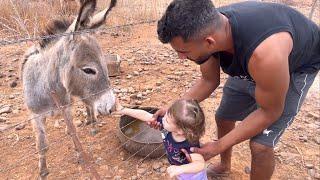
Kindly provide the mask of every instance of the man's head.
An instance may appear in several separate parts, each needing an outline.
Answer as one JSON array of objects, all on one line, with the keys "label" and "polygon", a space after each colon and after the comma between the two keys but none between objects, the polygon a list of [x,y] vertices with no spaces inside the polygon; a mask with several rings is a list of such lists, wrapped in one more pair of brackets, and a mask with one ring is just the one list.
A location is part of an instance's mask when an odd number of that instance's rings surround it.
[{"label": "man's head", "polygon": [[209,58],[211,54],[217,51],[216,41],[213,34],[221,29],[222,23],[222,19],[220,13],[216,9],[213,4],[211,0],[175,0],[171,2],[162,18],[158,22],[158,27],[157,31],[159,40],[163,43],[170,43],[173,48],[177,51],[180,58],[184,59],[186,58],[194,61],[199,64]]}]

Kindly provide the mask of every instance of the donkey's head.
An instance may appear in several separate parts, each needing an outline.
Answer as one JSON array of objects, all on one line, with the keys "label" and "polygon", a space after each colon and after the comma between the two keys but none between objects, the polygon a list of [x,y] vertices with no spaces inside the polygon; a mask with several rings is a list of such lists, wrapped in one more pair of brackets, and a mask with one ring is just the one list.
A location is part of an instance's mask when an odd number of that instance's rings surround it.
[{"label": "donkey's head", "polygon": [[[74,33],[73,35],[64,37],[60,39],[53,45],[54,47],[49,49],[59,49],[58,51],[59,63],[55,66],[59,66],[59,72],[60,82],[62,82],[63,86],[70,95],[82,98],[84,103],[93,108],[94,116],[101,114],[109,114],[113,109],[115,102],[115,97],[113,93],[108,75],[108,72],[102,51],[96,39],[89,34],[77,33],[77,31],[96,28],[103,24],[109,11],[115,6],[117,0],[111,0],[110,6],[101,12],[92,17],[96,6],[96,0],[86,0],[82,5],[79,11],[78,17],[72,22],[72,24],[65,28],[67,33]],[[45,46],[47,42],[43,42],[42,46]]]}]

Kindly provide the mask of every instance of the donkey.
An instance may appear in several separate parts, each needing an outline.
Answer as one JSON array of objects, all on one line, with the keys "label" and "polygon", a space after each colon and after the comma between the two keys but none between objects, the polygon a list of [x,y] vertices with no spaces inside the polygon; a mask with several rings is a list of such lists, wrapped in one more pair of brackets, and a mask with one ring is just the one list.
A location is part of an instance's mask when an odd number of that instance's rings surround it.
[{"label": "donkey", "polygon": [[[31,112],[33,118],[32,122],[36,137],[36,142],[39,153],[39,164],[40,178],[45,180],[49,172],[46,163],[46,152],[48,149],[45,127],[46,118],[50,115],[57,114],[56,109],[56,105],[51,93],[55,94],[61,105],[65,106],[71,103],[71,97],[77,97],[81,99],[86,106],[89,121],[94,122],[99,114],[104,115],[110,114],[114,109],[115,103],[115,99],[108,75],[107,67],[103,57],[103,53],[96,39],[89,34],[85,34],[73,33],[80,30],[96,28],[104,23],[107,15],[116,4],[116,0],[111,0],[110,6],[92,17],[96,6],[96,0],[87,0],[81,6],[77,18],[69,23],[66,21],[54,21],[47,29],[46,34],[52,34],[65,32],[73,35],[42,40],[36,45],[27,50],[24,56],[24,61],[22,62],[21,73],[23,84],[24,97],[26,105]],[[71,108],[67,106],[66,112],[71,117]]]}]

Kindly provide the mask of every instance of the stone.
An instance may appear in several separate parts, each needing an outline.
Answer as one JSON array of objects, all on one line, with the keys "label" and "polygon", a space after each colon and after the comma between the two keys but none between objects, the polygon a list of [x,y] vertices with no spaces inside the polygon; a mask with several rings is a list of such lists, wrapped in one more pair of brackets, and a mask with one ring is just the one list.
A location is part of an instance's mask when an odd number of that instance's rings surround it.
[{"label": "stone", "polygon": [[118,175],[114,177],[114,180],[121,180],[122,177]]},{"label": "stone", "polygon": [[10,87],[13,88],[17,86],[17,82],[15,81],[13,81],[10,83]]},{"label": "stone", "polygon": [[320,173],[315,173],[314,177],[312,178],[319,180],[320,180]]},{"label": "stone", "polygon": [[167,168],[165,167],[161,167],[160,170],[161,173],[167,172],[166,171]]},{"label": "stone", "polygon": [[59,121],[60,120],[56,120],[54,124],[54,128],[60,129],[61,127]]},{"label": "stone", "polygon": [[251,172],[251,168],[247,166],[244,168],[244,172],[247,174],[250,174]]},{"label": "stone", "polygon": [[120,67],[121,60],[119,55],[116,54],[116,55],[107,54],[106,56],[105,54],[105,58],[107,62],[107,66],[108,72],[109,77],[119,76],[121,74]]},{"label": "stone", "polygon": [[15,96],[13,95],[9,95],[9,99],[15,99]]},{"label": "stone", "polygon": [[152,167],[153,169],[153,170],[157,171],[161,168],[162,164],[161,162],[155,162]]},{"label": "stone", "polygon": [[25,128],[26,124],[23,123],[18,125],[15,127],[15,130],[21,130]]},{"label": "stone", "polygon": [[139,101],[139,100],[134,103],[137,105],[142,105],[142,101]]},{"label": "stone", "polygon": [[77,127],[79,127],[84,123],[80,120],[77,120],[74,122]]},{"label": "stone", "polygon": [[99,131],[97,128],[93,128],[91,129],[90,130],[90,134],[91,136],[95,136]]},{"label": "stone", "polygon": [[127,75],[126,77],[127,79],[131,79],[132,77],[132,75]]},{"label": "stone", "polygon": [[5,122],[10,119],[5,117],[0,117],[0,122]]},{"label": "stone", "polygon": [[314,167],[314,165],[310,163],[306,163],[305,166],[307,169],[313,169]]},{"label": "stone", "polygon": [[316,142],[319,146],[320,144],[320,136],[315,136],[314,138],[315,144]]},{"label": "stone", "polygon": [[300,137],[299,135],[299,140],[303,142],[307,142],[308,141],[308,137],[305,135],[301,135]]},{"label": "stone", "polygon": [[315,175],[315,170],[313,169],[308,169],[308,174],[312,177],[316,176]]},{"label": "stone", "polygon": [[140,175],[144,175],[147,171],[147,169],[145,168],[141,168],[137,169],[137,174]]},{"label": "stone", "polygon": [[134,71],[133,74],[135,76],[139,76],[139,72],[138,71]]},{"label": "stone", "polygon": [[137,96],[137,98],[142,99],[143,97],[142,93],[138,93]]},{"label": "stone", "polygon": [[12,108],[11,110],[10,106],[5,106],[0,109],[0,114],[7,113],[11,113],[12,112]]},{"label": "stone", "polygon": [[132,175],[131,180],[137,180],[139,178],[137,176],[133,176]]},{"label": "stone", "polygon": [[308,115],[309,117],[314,118],[319,120],[320,118],[320,114],[318,113],[313,112],[309,112]]},{"label": "stone", "polygon": [[0,126],[0,132],[1,132],[5,131],[8,127],[9,129],[9,126],[5,124],[1,125]]}]

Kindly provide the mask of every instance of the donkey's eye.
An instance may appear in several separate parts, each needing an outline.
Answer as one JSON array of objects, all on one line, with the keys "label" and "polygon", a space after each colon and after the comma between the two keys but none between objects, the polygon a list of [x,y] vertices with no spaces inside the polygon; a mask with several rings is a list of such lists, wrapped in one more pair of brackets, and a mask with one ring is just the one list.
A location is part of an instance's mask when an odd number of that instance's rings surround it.
[{"label": "donkey's eye", "polygon": [[97,72],[93,69],[89,68],[85,68],[81,69],[87,74],[90,74],[95,75],[96,73]]}]

